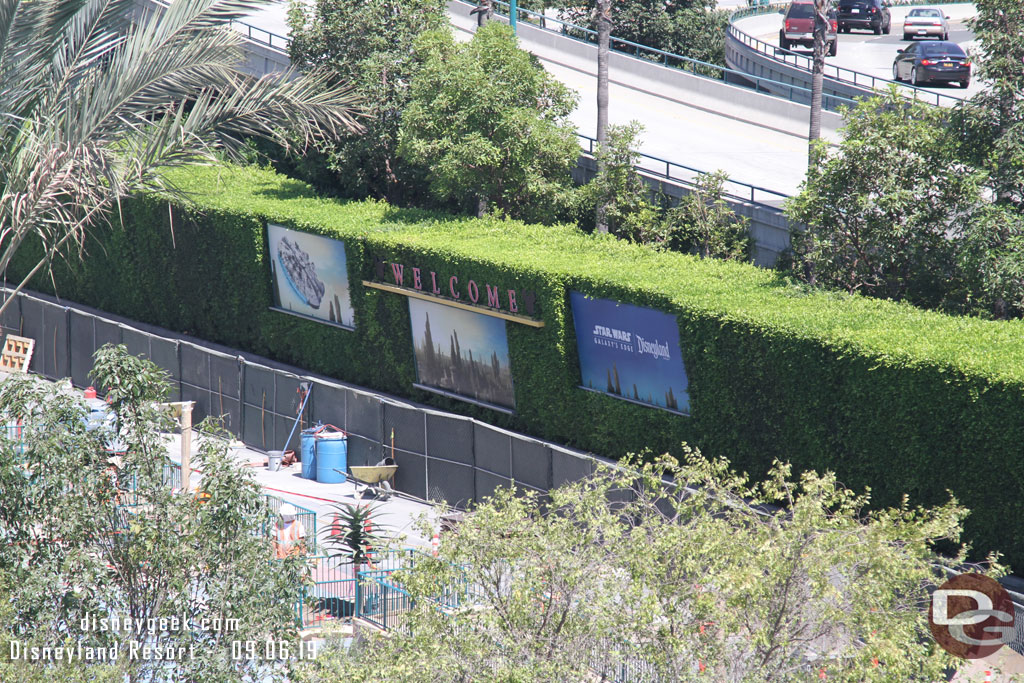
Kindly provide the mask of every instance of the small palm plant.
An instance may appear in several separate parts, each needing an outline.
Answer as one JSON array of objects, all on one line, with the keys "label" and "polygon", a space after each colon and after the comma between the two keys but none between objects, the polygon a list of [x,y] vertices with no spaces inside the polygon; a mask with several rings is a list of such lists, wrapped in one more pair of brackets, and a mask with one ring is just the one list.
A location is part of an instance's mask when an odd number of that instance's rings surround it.
[{"label": "small palm plant", "polygon": [[[373,570],[371,555],[384,541],[383,536],[376,531],[373,517],[381,505],[339,503],[334,506],[337,511],[334,520],[328,527],[329,536],[325,544],[336,550],[331,556],[342,558],[345,564],[351,564],[353,577],[359,579],[358,574],[365,564]],[[376,613],[380,605],[380,596],[375,593],[363,599],[362,613]]]},{"label": "small palm plant", "polygon": [[329,526],[329,535],[327,544],[338,551],[332,555],[345,558],[347,563],[354,564],[357,572],[364,564],[370,564],[372,551],[382,544],[383,538],[377,530],[372,518],[381,506],[377,505],[340,503],[335,505],[337,512],[334,520]]}]

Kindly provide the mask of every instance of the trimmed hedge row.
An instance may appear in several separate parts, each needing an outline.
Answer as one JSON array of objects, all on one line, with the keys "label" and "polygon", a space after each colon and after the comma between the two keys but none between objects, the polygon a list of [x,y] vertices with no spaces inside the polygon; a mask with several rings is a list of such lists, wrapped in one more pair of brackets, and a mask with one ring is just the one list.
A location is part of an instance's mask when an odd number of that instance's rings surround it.
[{"label": "trimmed hedge row", "polygon": [[[638,450],[677,451],[684,440],[731,460],[736,468],[759,476],[777,457],[798,467],[836,471],[845,485],[871,487],[876,503],[897,504],[906,492],[914,505],[945,501],[949,489],[974,512],[966,524],[977,551],[1002,550],[1013,564],[1024,562],[1024,462],[1024,323],[954,318],[878,300],[808,291],[752,266],[663,253],[562,227],[554,228],[488,219],[468,219],[394,208],[375,202],[339,202],[315,197],[308,186],[262,169],[217,167],[173,172],[170,179],[194,194],[195,206],[174,205],[153,197],[133,199],[123,206],[124,227],[102,232],[83,263],[72,261],[55,272],[57,294],[115,313],[265,355],[322,373],[613,457]],[[518,412],[511,416],[413,389],[415,370],[406,298],[359,285],[372,277],[374,256],[536,293],[543,329],[507,324]],[[690,385],[691,418],[577,389],[580,379],[568,293],[571,289],[676,314]],[[357,331],[351,332],[268,310],[273,301],[264,230],[265,221],[345,240]],[[36,279],[33,288],[54,291],[49,278]],[[26,248],[13,270],[23,270],[31,255]]]}]

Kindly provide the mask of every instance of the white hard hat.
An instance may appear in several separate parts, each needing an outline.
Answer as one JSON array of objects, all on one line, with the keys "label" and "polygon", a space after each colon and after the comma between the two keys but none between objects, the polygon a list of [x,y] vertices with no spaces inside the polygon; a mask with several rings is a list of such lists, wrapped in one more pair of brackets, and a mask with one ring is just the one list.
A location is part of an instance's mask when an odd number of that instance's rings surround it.
[{"label": "white hard hat", "polygon": [[296,516],[297,512],[295,506],[289,503],[283,503],[280,508],[280,514],[284,517],[292,517]]}]

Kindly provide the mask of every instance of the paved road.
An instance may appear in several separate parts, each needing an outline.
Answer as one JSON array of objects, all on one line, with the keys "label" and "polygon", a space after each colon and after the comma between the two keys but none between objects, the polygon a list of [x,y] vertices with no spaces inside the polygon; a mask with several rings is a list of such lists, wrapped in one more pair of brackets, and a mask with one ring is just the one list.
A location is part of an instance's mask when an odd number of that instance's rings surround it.
[{"label": "paved road", "polygon": [[[634,90],[614,83],[610,86],[610,124],[624,124],[636,119],[645,125],[645,132],[638,146],[639,151],[705,171],[726,170],[730,178],[787,194],[795,194],[803,179],[807,161],[807,144],[805,139],[768,130],[758,125],[739,121],[714,113],[692,108],[674,101]],[[571,87],[580,95],[579,105],[570,118],[580,132],[593,138],[596,134],[596,77],[547,61],[542,58],[545,68],[557,78]],[[759,201],[769,197],[758,196]]]},{"label": "paved road", "polygon": [[[892,64],[897,52],[910,44],[902,40],[902,21],[912,7],[892,7],[892,34],[875,36],[872,32],[862,31],[839,35],[838,54],[834,57],[826,57],[827,63],[887,80],[892,80]],[[975,46],[974,37],[964,21],[975,14],[974,4],[965,3],[953,5],[938,5],[937,8],[951,18],[950,40],[959,44],[966,50]],[[778,45],[778,34],[782,20],[781,15],[773,14],[738,20],[736,27],[754,37],[774,45]],[[966,91],[955,84],[939,84],[926,86],[929,90],[957,98],[969,97],[981,90],[984,84],[973,78],[971,85]],[[812,55],[811,51],[797,47],[793,51],[799,54]]]},{"label": "paved road", "polygon": [[[797,135],[783,133],[737,119],[759,120],[761,112],[738,109],[727,101],[718,100],[698,103],[690,93],[671,91],[659,92],[649,87],[645,93],[622,85],[630,77],[613,69],[610,93],[611,123],[626,123],[635,119],[644,124],[646,131],[639,147],[640,151],[704,171],[725,170],[733,179],[787,194],[795,193],[803,179],[807,161],[806,141]],[[572,118],[580,133],[594,137],[596,128],[596,64],[571,58],[540,45],[524,44],[524,48],[529,49],[539,56],[546,69],[580,95],[580,103]],[[287,34],[286,3],[273,4],[252,15],[248,22],[262,29],[283,35]],[[472,24],[468,17],[453,17],[454,26],[469,28]],[[456,30],[461,39],[468,39],[468,32]],[[834,136],[834,131],[826,131],[827,135]]]},{"label": "paved road", "polygon": [[[795,193],[802,182],[807,161],[805,141],[796,135],[783,133],[756,124],[759,114],[726,101],[699,101],[692,93],[646,88],[647,93],[626,86],[631,77],[612,69],[610,121],[623,124],[635,119],[644,124],[646,131],[638,148],[645,153],[705,171],[725,170],[733,179],[787,194]],[[893,35],[878,36],[868,33],[841,34],[838,57],[828,59],[831,63],[882,78],[890,78],[892,58],[901,45],[902,20],[909,8],[893,8]],[[596,126],[596,88],[595,65],[570,57],[546,46],[523,43],[523,47],[535,52],[550,73],[580,94],[580,104],[571,118],[582,134],[594,136]],[[285,2],[270,5],[251,16],[250,24],[284,36],[288,33]],[[780,15],[774,14],[744,19],[739,23],[740,29],[767,42],[777,43]],[[973,14],[973,4],[942,6],[955,21],[951,39],[967,45],[972,37],[963,25],[963,19]],[[973,83],[966,93],[957,86],[935,86],[935,91],[961,96],[975,92],[981,84]],[[468,29],[473,23],[466,17],[452,16],[455,28]],[[722,7],[746,4],[740,0],[722,0]],[[462,39],[468,39],[468,32],[456,30]],[[835,131],[826,131],[826,136],[835,139]]]}]

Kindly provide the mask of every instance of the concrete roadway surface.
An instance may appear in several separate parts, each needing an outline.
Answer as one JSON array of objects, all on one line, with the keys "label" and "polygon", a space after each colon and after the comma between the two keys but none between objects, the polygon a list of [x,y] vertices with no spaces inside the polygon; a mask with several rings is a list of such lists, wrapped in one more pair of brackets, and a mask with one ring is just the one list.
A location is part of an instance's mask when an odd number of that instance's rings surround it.
[{"label": "concrete roadway surface", "polygon": [[[787,194],[797,193],[807,162],[807,143],[801,135],[781,132],[765,125],[762,113],[726,99],[702,99],[687,91],[652,84],[636,85],[630,76],[611,68],[610,122],[619,125],[636,119],[646,127],[638,149],[647,154],[704,171],[725,170],[731,179]],[[580,95],[579,105],[571,118],[581,134],[596,136],[596,61],[570,56],[546,45],[523,42],[522,46],[537,55],[549,72]],[[909,8],[893,8],[893,34],[879,37],[869,33],[840,34],[839,53],[833,63],[884,78],[891,78],[891,62],[902,41],[902,20]],[[771,14],[741,20],[737,25],[749,34],[777,45],[781,14]],[[287,35],[286,4],[282,2],[267,6],[251,16],[252,25],[282,35]],[[962,19],[973,14],[973,4],[940,6],[956,22],[951,37],[961,43],[971,38],[962,25]],[[457,6],[451,17],[458,39],[467,40],[476,22],[468,16],[468,7]],[[957,85],[935,87],[945,94],[965,94]],[[827,139],[838,139],[835,129],[822,131]],[[740,0],[722,0],[723,6],[741,6]],[[968,94],[979,87],[973,82]],[[686,175],[675,169],[673,174]]]},{"label": "concrete roadway surface", "polygon": [[[875,35],[871,31],[857,31],[847,34],[841,32],[838,36],[838,54],[834,57],[826,57],[826,63],[892,81],[892,64],[898,51],[903,49],[911,43],[903,40],[903,20],[913,7],[891,7],[892,24],[891,35]],[[959,44],[968,54],[975,45],[973,33],[967,28],[965,20],[975,14],[974,4],[965,3],[933,6],[950,18],[950,41]],[[751,36],[777,46],[780,29],[782,25],[782,15],[777,13],[741,19],[735,23],[736,27]],[[970,97],[984,88],[984,84],[974,77],[966,91],[957,84],[929,84],[922,86],[931,91],[958,98]],[[791,51],[799,54],[812,55],[812,50],[797,47]],[[918,42],[934,41],[934,38],[921,38]],[[929,7],[925,2],[919,7]]]},{"label": "concrete roadway surface", "polygon": [[[624,85],[630,77],[613,68],[610,75],[610,123],[624,124],[636,119],[646,127],[638,149],[644,153],[704,171],[725,170],[732,179],[786,194],[795,194],[804,177],[807,160],[807,142],[803,137],[770,129],[756,123],[763,118],[760,113],[721,99],[700,101],[687,91],[657,90],[657,84],[645,84],[644,92]],[[580,95],[579,104],[571,119],[581,134],[594,137],[596,133],[596,61],[568,57],[546,46],[523,43],[522,47],[535,53],[549,72]],[[286,2],[272,4],[251,15],[246,21],[259,28],[287,36]],[[468,16],[468,6],[465,16],[451,16],[457,39],[468,40],[476,19]],[[836,131],[825,129],[825,136],[835,139]],[[673,169],[673,176],[686,176],[680,169]],[[770,200],[768,195],[759,195],[758,200]]]},{"label": "concrete roadway surface", "polygon": [[[644,125],[645,130],[638,146],[638,151],[703,171],[723,170],[734,180],[790,195],[795,194],[804,178],[807,161],[806,129],[801,123],[796,126],[799,134],[781,132],[770,126],[764,113],[726,97],[710,97],[658,82],[641,81],[613,65],[610,70],[610,124],[623,124],[636,120]],[[579,94],[579,103],[571,118],[580,133],[592,137],[596,135],[596,60],[567,54],[539,42],[521,40],[521,46],[535,54],[550,73]],[[468,39],[475,22],[453,12],[452,23],[460,40]],[[836,130],[825,128],[823,135],[836,140]],[[771,201],[771,196],[757,196],[758,200]],[[673,175],[684,175],[673,169]]]}]

